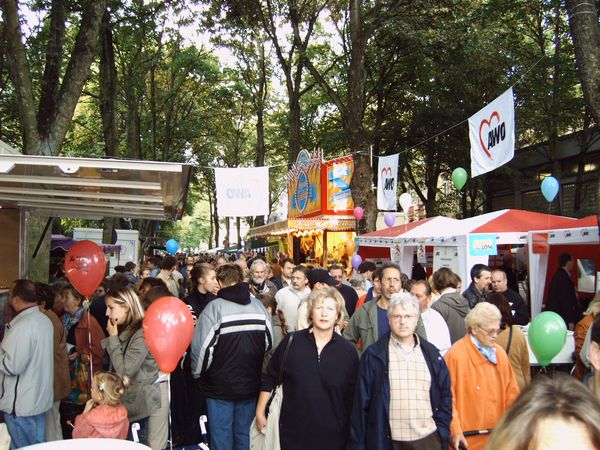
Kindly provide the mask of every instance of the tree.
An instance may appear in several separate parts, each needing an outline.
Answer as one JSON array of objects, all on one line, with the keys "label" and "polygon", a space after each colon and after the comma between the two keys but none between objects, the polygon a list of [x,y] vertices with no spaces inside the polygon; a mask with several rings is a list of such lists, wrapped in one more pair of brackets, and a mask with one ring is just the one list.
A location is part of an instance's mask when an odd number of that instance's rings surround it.
[{"label": "tree", "polygon": [[566,0],[567,11],[569,16],[569,22],[574,43],[577,62],[583,90],[584,96],[596,123],[600,123],[600,30],[598,8],[596,4],[585,0]]},{"label": "tree", "polygon": [[1,0],[0,5],[4,21],[4,28],[7,46],[7,56],[11,77],[15,87],[23,144],[23,153],[28,154],[59,155],[84,85],[90,73],[91,62],[95,59],[100,26],[106,1],[102,0],[90,0],[84,3],[78,32],[61,84],[60,79],[61,60],[64,48],[65,18],[64,1],[52,0],[50,15],[50,35],[46,49],[46,61],[39,102],[36,109],[35,93],[36,89],[33,82],[17,8],[18,3],[12,0]]}]

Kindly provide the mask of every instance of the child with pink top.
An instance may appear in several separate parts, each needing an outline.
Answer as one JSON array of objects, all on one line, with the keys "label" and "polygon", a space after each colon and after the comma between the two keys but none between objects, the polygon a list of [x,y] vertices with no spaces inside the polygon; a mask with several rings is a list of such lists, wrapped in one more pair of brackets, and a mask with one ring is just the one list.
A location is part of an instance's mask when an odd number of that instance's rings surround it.
[{"label": "child with pink top", "polygon": [[91,398],[87,403],[83,412],[76,417],[73,433],[73,438],[101,438],[126,439],[129,427],[129,422],[126,409],[122,403],[124,392],[129,384],[129,379],[115,373],[105,372],[98,372],[93,377],[91,392]]}]

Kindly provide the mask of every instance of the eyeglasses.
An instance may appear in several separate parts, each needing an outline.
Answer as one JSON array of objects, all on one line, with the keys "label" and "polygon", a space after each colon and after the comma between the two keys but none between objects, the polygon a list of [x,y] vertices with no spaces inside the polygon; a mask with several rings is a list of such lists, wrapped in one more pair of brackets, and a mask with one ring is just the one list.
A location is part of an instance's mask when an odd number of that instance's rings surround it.
[{"label": "eyeglasses", "polygon": [[393,314],[390,316],[392,320],[397,321],[407,321],[416,318],[416,315],[405,315],[397,314]]},{"label": "eyeglasses", "polygon": [[499,335],[502,330],[498,328],[499,329],[487,329],[480,326],[477,327],[484,331],[487,335],[491,337]]},{"label": "eyeglasses", "polygon": [[401,282],[400,278],[388,277],[384,278],[381,281],[386,284],[398,284]]}]

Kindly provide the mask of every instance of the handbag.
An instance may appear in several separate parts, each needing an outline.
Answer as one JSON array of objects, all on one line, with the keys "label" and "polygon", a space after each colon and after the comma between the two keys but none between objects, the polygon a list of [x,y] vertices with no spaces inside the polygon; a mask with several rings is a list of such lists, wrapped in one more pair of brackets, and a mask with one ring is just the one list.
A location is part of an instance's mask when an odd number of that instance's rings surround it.
[{"label": "handbag", "polygon": [[68,397],[64,400],[70,403],[81,405],[85,405],[90,397],[91,387],[90,364],[82,359],[81,355],[79,355],[74,359],[69,362],[70,383],[71,389]]},{"label": "handbag", "polygon": [[250,450],[280,450],[279,429],[279,424],[280,414],[283,397],[283,384],[282,386],[283,373],[289,350],[291,346],[294,335],[294,333],[291,333],[287,343],[275,388],[272,391],[266,406],[266,414],[268,418],[265,430],[258,430],[256,423],[256,418],[253,419],[250,430]]}]

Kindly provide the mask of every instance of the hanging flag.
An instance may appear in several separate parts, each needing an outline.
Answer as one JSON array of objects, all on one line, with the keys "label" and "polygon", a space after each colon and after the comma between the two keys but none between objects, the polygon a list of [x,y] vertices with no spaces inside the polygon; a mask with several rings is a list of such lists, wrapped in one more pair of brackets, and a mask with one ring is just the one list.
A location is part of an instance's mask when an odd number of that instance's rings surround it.
[{"label": "hanging flag", "polygon": [[219,217],[239,217],[269,215],[269,176],[268,167],[257,167],[255,168],[215,168],[215,181],[217,192],[217,204]]},{"label": "hanging flag", "polygon": [[379,157],[378,168],[377,206],[379,210],[388,210],[397,211],[397,179],[399,154],[394,155]]},{"label": "hanging flag", "polygon": [[469,134],[471,150],[471,177],[475,177],[493,170],[503,165],[512,159],[514,155],[515,140],[514,107],[513,92],[512,87],[485,107],[469,118]]}]

